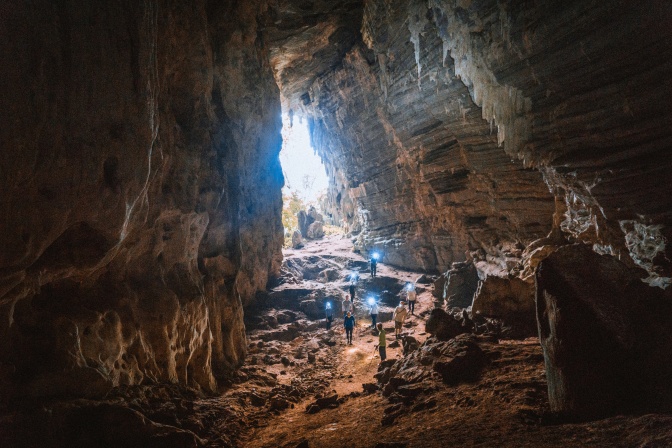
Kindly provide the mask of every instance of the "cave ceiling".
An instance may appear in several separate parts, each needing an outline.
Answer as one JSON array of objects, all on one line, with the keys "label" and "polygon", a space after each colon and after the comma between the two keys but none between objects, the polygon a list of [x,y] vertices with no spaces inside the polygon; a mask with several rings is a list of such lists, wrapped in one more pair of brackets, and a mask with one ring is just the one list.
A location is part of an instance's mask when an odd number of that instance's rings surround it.
[{"label": "cave ceiling", "polygon": [[[669,33],[658,18],[670,16],[670,8],[658,3],[639,8],[623,1],[606,4],[595,1],[548,1],[533,5],[487,1],[397,1],[374,0],[363,2],[273,2],[264,33],[274,74],[289,110],[309,117],[314,147],[324,160],[331,182],[328,198],[330,216],[355,236],[360,249],[383,248],[389,263],[423,269],[443,269],[455,261],[477,258],[505,267],[516,246],[526,246],[557,227],[565,240],[589,242],[604,253],[627,254],[631,262],[654,272],[667,270],[670,250],[663,243],[670,237],[671,195],[660,193],[670,167],[670,112],[661,97],[670,94],[672,86],[668,76],[672,59]],[[642,240],[655,241],[647,249]]]}]

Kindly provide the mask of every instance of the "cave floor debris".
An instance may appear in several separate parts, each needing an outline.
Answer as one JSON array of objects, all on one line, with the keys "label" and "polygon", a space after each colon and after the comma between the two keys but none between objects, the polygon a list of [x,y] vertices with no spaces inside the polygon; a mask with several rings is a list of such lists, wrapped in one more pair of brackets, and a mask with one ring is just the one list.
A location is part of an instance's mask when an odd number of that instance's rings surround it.
[{"label": "cave floor debris", "polygon": [[[372,334],[367,310],[363,302],[373,290],[381,300],[381,312],[388,335],[388,359],[402,359],[403,344],[396,346],[390,311],[407,281],[414,281],[421,275],[380,264],[376,281],[370,279],[364,258],[353,252],[350,240],[332,235],[320,241],[309,241],[303,249],[285,251],[285,268],[292,268],[258,308],[246,315],[249,347],[245,364],[215,396],[206,396],[185,388],[168,385],[155,385],[118,388],[103,401],[80,400],[28,403],[11,413],[0,407],[0,447],[37,447],[66,446],[54,438],[46,444],[44,434],[67,435],[68,446],[135,446],[124,437],[146,437],[164,447],[198,446],[255,448],[288,447],[444,447],[448,446],[503,447],[659,447],[672,446],[672,415],[619,416],[588,422],[560,421],[549,412],[542,351],[537,338],[521,340],[500,339],[492,335],[478,335],[477,342],[489,361],[476,382],[448,385],[432,377],[404,389],[404,394],[383,395],[375,386],[379,359],[373,352],[378,338]],[[355,306],[358,323],[352,345],[347,345],[338,311],[332,329],[327,332],[320,304],[347,294],[349,273],[355,268],[361,273]],[[426,338],[424,322],[434,303],[430,284],[419,284],[416,311],[404,327],[404,333],[422,343]],[[322,274],[335,269],[336,274]]]},{"label": "cave floor debris", "polygon": [[[591,422],[575,423],[557,421],[549,411],[542,351],[537,338],[518,340],[481,339],[480,345],[490,362],[477,382],[452,386],[426,381],[420,394],[405,403],[394,402],[394,397],[384,398],[380,392],[366,393],[362,385],[375,382],[373,376],[377,371],[378,358],[372,358],[377,339],[367,329],[369,318],[360,316],[352,345],[346,345],[341,319],[336,319],[333,334],[337,344],[329,350],[330,357],[320,368],[328,382],[315,396],[320,397],[338,396],[340,404],[325,407],[317,412],[306,412],[318,400],[310,395],[303,397],[287,410],[270,414],[268,420],[242,434],[239,445],[248,448],[295,447],[395,447],[498,446],[524,447],[595,446],[672,446],[672,415],[619,416]],[[349,240],[333,236],[322,240],[309,242],[303,249],[286,251],[286,259],[326,256],[331,259],[365,261],[352,251]],[[423,320],[433,305],[431,286],[419,289],[415,316],[410,316],[410,324],[403,330],[421,342],[426,338]],[[417,279],[419,274],[379,264],[378,276],[396,278],[400,284]],[[388,359],[402,359],[402,346],[389,348],[394,339],[389,320],[385,325],[388,330]],[[323,325],[319,328],[300,337],[303,342],[312,335],[326,333]],[[277,378],[282,383],[292,383],[292,373],[286,371]],[[297,364],[295,374],[303,375],[301,364]],[[342,282],[343,295],[347,283]]]}]

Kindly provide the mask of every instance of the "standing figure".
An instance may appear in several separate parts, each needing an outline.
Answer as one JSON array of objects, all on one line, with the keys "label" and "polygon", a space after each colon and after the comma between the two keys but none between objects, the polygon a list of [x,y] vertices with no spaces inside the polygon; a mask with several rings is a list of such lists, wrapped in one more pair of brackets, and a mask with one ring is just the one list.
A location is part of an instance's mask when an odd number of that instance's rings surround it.
[{"label": "standing figure", "polygon": [[393,318],[395,326],[395,339],[398,339],[401,333],[403,324],[407,314],[407,311],[404,305],[405,305],[403,301],[400,301],[399,305],[395,309],[393,314]]},{"label": "standing figure", "polygon": [[374,277],[376,276],[376,272],[378,259],[378,253],[373,253],[370,260],[370,264],[371,276]]},{"label": "standing figure", "polygon": [[372,328],[376,328],[376,323],[378,312],[378,307],[377,303],[374,299],[370,299],[370,314],[372,322]]},{"label": "standing figure", "polygon": [[349,287],[349,292],[353,302],[354,302],[355,297],[356,285],[356,280],[354,279],[352,279],[350,284]]},{"label": "standing figure", "polygon": [[346,334],[347,343],[352,346],[352,338],[353,332],[355,325],[355,318],[350,311],[348,311],[345,318],[344,319],[344,326]]},{"label": "standing figure", "polygon": [[383,327],[382,323],[378,323],[376,327],[378,329],[379,335],[379,342],[378,346],[380,355],[381,363],[386,360],[386,333]]},{"label": "standing figure", "polygon": [[407,292],[407,299],[409,307],[409,309],[412,315],[414,315],[414,310],[417,297],[416,291],[415,289],[415,285],[409,284],[409,288]]},{"label": "standing figure", "polygon": [[326,323],[326,329],[329,331],[333,320],[333,312],[332,307],[330,302],[327,302],[326,305],[325,309]]},{"label": "standing figure", "polygon": [[354,313],[354,307],[353,303],[350,299],[350,296],[346,295],[346,297],[343,301],[342,305],[344,317],[345,318],[348,312]]}]

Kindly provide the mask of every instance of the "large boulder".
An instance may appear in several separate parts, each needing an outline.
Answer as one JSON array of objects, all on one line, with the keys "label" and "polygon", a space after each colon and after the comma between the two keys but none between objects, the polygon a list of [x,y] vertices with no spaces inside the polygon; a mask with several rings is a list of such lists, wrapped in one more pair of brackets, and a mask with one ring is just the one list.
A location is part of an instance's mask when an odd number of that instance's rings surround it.
[{"label": "large boulder", "polygon": [[479,283],[479,279],[477,271],[473,263],[467,262],[457,262],[452,264],[451,269],[446,272],[446,279],[444,295],[448,307],[458,307],[465,308],[471,306]]},{"label": "large boulder", "polygon": [[291,245],[292,243],[292,248],[297,249],[303,247],[303,243],[302,236],[301,232],[299,230],[295,230],[292,234]]},{"label": "large boulder", "polygon": [[322,215],[317,212],[315,208],[311,206],[308,211],[302,210],[297,213],[297,217],[300,231],[303,237],[310,239],[318,239],[323,237],[325,233],[323,227],[324,224]]},{"label": "large boulder", "polygon": [[441,352],[443,358],[433,363],[433,370],[440,374],[443,380],[446,384],[453,385],[463,382],[469,382],[477,380],[483,368],[487,363],[487,357],[483,351],[474,340],[473,335],[461,335],[443,345]]},{"label": "large boulder", "polygon": [[488,276],[480,283],[473,300],[472,313],[473,317],[487,317],[500,319],[508,326],[512,327],[511,335],[521,337],[536,335],[537,331],[535,314],[534,283],[516,278],[504,278],[493,276]]},{"label": "large boulder", "polygon": [[323,222],[319,221],[316,221],[309,225],[307,232],[306,237],[310,239],[317,239],[321,238],[325,235],[323,227]]},{"label": "large boulder", "polygon": [[447,272],[439,276],[433,283],[433,288],[432,293],[433,297],[437,299],[441,302],[445,299],[444,294],[445,296],[445,287],[447,280]]},{"label": "large boulder", "polygon": [[579,417],[595,417],[626,412],[645,412],[669,409],[672,402],[672,365],[668,362],[672,355],[672,301],[659,289],[648,286],[640,280],[645,272],[631,269],[614,257],[596,254],[586,245],[573,245],[560,248],[540,263],[536,276],[536,299],[539,333],[544,355],[551,409]]},{"label": "large boulder", "polygon": [[324,219],[322,215],[312,206],[310,206],[308,210],[307,215],[311,218],[313,222],[324,222]]},{"label": "large boulder", "polygon": [[384,396],[389,396],[395,392],[404,395],[421,393],[431,389],[429,378],[439,378],[449,385],[454,385],[464,382],[476,381],[487,362],[487,356],[479,346],[476,337],[470,334],[462,334],[448,341],[440,341],[435,338],[429,338],[417,348],[406,354],[402,359],[384,361],[379,368],[378,373],[374,376],[380,383]]},{"label": "large boulder", "polygon": [[431,334],[441,341],[446,341],[451,339],[467,331],[462,325],[461,321],[455,318],[442,309],[438,308],[434,308],[430,313],[428,320],[426,322],[426,332]]}]

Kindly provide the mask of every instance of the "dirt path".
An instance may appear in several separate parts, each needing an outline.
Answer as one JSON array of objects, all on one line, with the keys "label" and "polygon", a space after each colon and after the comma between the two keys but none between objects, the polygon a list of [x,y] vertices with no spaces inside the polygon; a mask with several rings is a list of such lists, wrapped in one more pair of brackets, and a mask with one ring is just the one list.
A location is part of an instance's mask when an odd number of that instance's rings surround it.
[{"label": "dirt path", "polygon": [[[321,379],[323,387],[303,396],[288,409],[267,414],[241,435],[236,445],[244,448],[346,447],[379,448],[472,446],[477,447],[628,447],[632,446],[663,447],[672,446],[672,415],[622,416],[593,422],[573,423],[556,421],[549,412],[542,352],[537,339],[503,340],[487,335],[476,336],[476,341],[488,361],[477,381],[448,385],[435,378],[426,378],[419,384],[412,384],[401,394],[365,393],[362,385],[375,382],[379,359],[373,352],[378,338],[372,334],[369,320],[364,304],[370,288],[387,300],[388,310],[396,296],[381,289],[390,285],[403,285],[418,278],[419,274],[405,271],[381,264],[378,268],[379,279],[373,281],[361,269],[365,260],[352,252],[349,240],[333,237],[310,243],[300,251],[286,251],[286,259],[315,266],[324,260],[342,271],[349,266],[359,266],[362,277],[355,304],[358,321],[352,345],[347,345],[341,319],[336,318],[333,331],[327,332],[321,319],[316,320],[318,328],[303,331],[299,337],[282,344],[289,352],[316,339],[334,344],[328,351],[316,348],[317,360],[313,366],[297,361],[294,366],[272,364],[263,369],[277,375],[279,383],[287,385]],[[415,316],[409,316],[404,332],[422,343],[427,337],[424,322],[434,303],[430,286],[420,284]],[[402,347],[395,344],[393,326],[388,318],[384,325],[388,333],[388,359],[403,359]],[[332,299],[344,297],[348,283],[341,277],[327,283],[336,289],[326,292]],[[314,413],[308,411],[309,406],[336,395],[339,401]],[[318,287],[311,279],[304,279],[292,286],[309,291]]]},{"label": "dirt path", "polygon": [[[355,304],[357,322],[352,345],[347,345],[341,317],[336,314],[334,324],[334,338],[337,342],[334,363],[328,368],[331,379],[327,392],[317,396],[326,395],[330,393],[353,400],[363,391],[362,384],[375,382],[373,375],[377,372],[380,359],[377,349],[378,337],[372,330],[370,317],[365,301],[370,295],[366,287],[358,285]],[[256,447],[276,447],[294,441],[297,436],[295,430],[299,422],[312,421],[303,431],[314,431],[318,434],[329,435],[333,432],[339,433],[349,428],[353,430],[360,424],[358,419],[347,419],[343,422],[322,417],[333,414],[335,410],[324,410],[318,415],[306,415],[306,407],[316,399],[311,396],[300,402],[292,409],[275,417],[263,428],[254,431],[243,446],[251,448]],[[360,267],[365,264],[366,260],[351,250],[352,246],[349,240],[337,236],[333,236],[323,240],[310,242],[301,250],[285,250],[285,259],[304,259],[317,256],[322,257],[333,257],[343,263],[347,260],[358,262]],[[409,314],[403,332],[421,341],[425,339],[423,315],[433,306],[432,294],[426,285],[420,285],[414,316]],[[398,269],[379,263],[377,278],[395,279],[400,285],[415,281],[421,274]],[[382,320],[387,333],[387,359],[398,359],[402,357],[402,346],[395,342],[394,327],[391,320]],[[370,279],[370,274],[360,269],[360,277],[364,280]],[[341,287],[345,289],[346,282],[342,281]],[[343,290],[342,298],[348,292]],[[402,298],[404,294],[400,293],[398,298]]]}]

